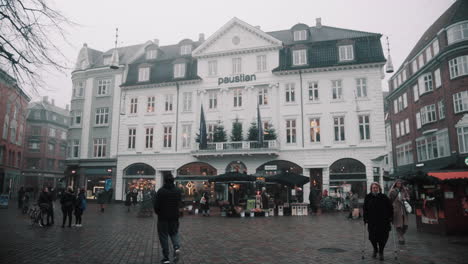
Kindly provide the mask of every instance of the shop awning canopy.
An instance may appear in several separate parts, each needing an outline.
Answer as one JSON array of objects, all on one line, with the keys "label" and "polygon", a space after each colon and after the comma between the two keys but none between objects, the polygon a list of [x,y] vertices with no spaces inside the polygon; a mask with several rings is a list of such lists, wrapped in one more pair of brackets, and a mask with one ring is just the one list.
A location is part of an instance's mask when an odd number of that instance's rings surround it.
[{"label": "shop awning canopy", "polygon": [[307,177],[299,174],[287,172],[283,173],[282,173],[267,177],[266,177],[265,181],[268,182],[274,182],[290,186],[301,186],[309,182],[311,180]]},{"label": "shop awning canopy", "polygon": [[238,172],[228,172],[228,173],[217,175],[219,176],[214,176],[209,179],[210,182],[243,182],[241,181],[250,182],[256,181],[256,177],[255,176],[242,173]]},{"label": "shop awning canopy", "polygon": [[468,171],[453,171],[449,172],[429,172],[428,175],[439,179],[442,180],[461,179],[468,179]]}]

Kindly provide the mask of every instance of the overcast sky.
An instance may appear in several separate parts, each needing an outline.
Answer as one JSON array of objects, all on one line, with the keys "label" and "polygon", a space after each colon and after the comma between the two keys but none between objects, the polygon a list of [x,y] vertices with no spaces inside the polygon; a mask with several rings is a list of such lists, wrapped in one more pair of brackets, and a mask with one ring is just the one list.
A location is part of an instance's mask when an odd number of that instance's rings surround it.
[{"label": "overcast sky", "polygon": [[[164,1],[156,0],[87,0],[73,1],[55,0],[52,5],[79,26],[68,27],[68,40],[71,45],[62,44],[63,52],[69,61],[68,65],[72,68],[83,43],[94,49],[105,51],[114,47],[115,27],[119,27],[119,47],[143,43],[156,38],[160,40],[160,45],[168,45],[175,44],[186,37],[197,41],[199,33],[204,33],[207,38],[232,18],[236,17],[253,26],[260,26],[264,32],[288,29],[300,22],[311,26],[315,26],[315,18],[321,17],[323,25],[379,33],[383,34],[382,41],[385,49],[385,36],[389,37],[395,70],[399,67],[417,41],[425,31],[455,0],[306,0],[238,0],[234,1],[214,0],[168,0]],[[70,70],[67,74],[44,74],[43,78],[50,89],[42,94],[55,99],[56,104],[63,107],[70,102],[72,86]],[[391,75],[387,74],[382,84],[383,89],[387,91],[387,80]],[[37,94],[32,100],[38,100]]]}]

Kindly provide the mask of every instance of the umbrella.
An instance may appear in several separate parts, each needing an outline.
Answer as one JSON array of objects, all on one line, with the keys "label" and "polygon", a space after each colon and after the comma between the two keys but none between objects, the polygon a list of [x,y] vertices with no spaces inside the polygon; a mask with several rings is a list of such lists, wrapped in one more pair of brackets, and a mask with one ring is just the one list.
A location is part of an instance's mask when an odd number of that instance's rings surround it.
[{"label": "umbrella", "polygon": [[264,179],[268,182],[274,182],[289,186],[300,186],[305,184],[309,182],[310,181],[308,177],[294,173],[286,172],[278,174],[265,178],[267,179]]},{"label": "umbrella", "polygon": [[218,175],[218,176],[211,177],[209,180],[211,182],[233,182],[244,181],[251,182],[256,181],[256,177],[251,175],[246,174],[237,172],[229,172],[227,173]]}]

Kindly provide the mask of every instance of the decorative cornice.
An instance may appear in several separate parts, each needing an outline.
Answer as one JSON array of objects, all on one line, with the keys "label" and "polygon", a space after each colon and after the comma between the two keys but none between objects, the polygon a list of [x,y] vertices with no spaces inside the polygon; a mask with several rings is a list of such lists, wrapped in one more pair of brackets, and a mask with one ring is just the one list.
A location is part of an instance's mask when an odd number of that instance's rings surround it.
[{"label": "decorative cornice", "polygon": [[260,47],[244,49],[233,50],[229,50],[218,52],[200,55],[193,55],[194,58],[208,58],[219,57],[243,54],[255,53],[265,51],[273,51],[281,49],[281,46],[263,46],[265,47]]},{"label": "decorative cornice", "polygon": [[159,83],[154,83],[138,85],[124,86],[120,86],[122,90],[133,90],[140,89],[155,88],[159,87],[176,86],[177,84],[181,85],[192,84],[198,83],[202,81],[202,79],[197,79],[193,80],[188,80],[178,81]]},{"label": "decorative cornice", "polygon": [[379,63],[357,64],[338,66],[323,67],[315,68],[307,68],[283,70],[274,71],[273,74],[282,75],[286,75],[299,74],[299,72],[306,73],[328,72],[333,71],[342,71],[347,70],[362,69],[375,68],[379,68],[385,65],[385,62],[379,62]]}]

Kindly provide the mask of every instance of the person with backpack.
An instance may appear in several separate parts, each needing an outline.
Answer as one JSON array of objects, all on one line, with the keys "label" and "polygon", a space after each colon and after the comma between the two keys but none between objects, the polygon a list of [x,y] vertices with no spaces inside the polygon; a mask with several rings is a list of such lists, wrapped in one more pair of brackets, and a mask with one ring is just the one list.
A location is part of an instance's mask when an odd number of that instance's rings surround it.
[{"label": "person with backpack", "polygon": [[84,190],[85,189],[81,189],[77,197],[75,205],[75,226],[78,227],[82,227],[82,215],[87,206],[87,203]]},{"label": "person with backpack", "polygon": [[164,181],[164,185],[160,188],[156,194],[154,204],[154,210],[158,217],[157,229],[160,242],[163,252],[163,258],[161,263],[166,264],[171,263],[169,259],[169,249],[168,238],[170,235],[174,251],[174,259],[177,260],[180,254],[180,243],[178,229],[179,231],[179,208],[182,202],[181,197],[181,191],[175,187],[173,174],[168,174],[163,177]]},{"label": "person with backpack", "polygon": [[210,215],[209,212],[210,209],[209,204],[209,196],[208,192],[204,192],[200,201],[200,204],[203,217],[204,216],[208,216]]},{"label": "person with backpack", "polygon": [[64,228],[68,216],[68,227],[71,227],[72,218],[72,214],[75,203],[75,197],[71,188],[68,188],[61,196],[60,202],[61,204],[61,208],[63,215],[62,228]]}]

